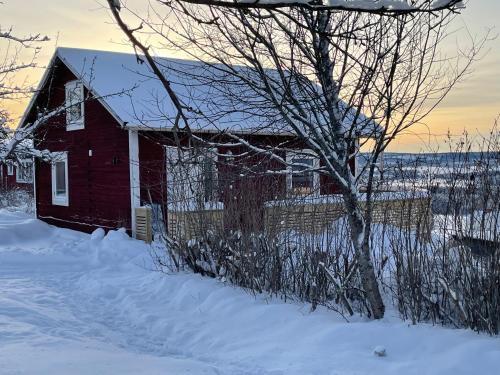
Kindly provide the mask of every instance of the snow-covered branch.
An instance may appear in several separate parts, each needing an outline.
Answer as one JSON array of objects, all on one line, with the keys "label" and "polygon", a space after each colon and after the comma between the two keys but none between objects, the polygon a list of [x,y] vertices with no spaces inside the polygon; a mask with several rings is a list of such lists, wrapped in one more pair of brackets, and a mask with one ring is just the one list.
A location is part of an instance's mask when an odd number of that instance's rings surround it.
[{"label": "snow-covered branch", "polygon": [[[21,36],[16,34],[13,27],[9,27],[5,28],[0,25],[0,161],[13,151],[6,151],[13,146],[10,142],[17,142],[11,137],[12,133],[11,129],[14,120],[7,104],[10,101],[27,97],[35,91],[25,77],[23,80],[23,73],[37,66],[36,59],[40,50],[40,45],[49,40],[49,38],[38,33]],[[23,52],[29,51],[28,56],[24,56]]]},{"label": "snow-covered branch", "polygon": [[419,1],[397,0],[329,0],[325,1],[315,0],[217,0],[178,0],[181,2],[203,5],[207,5],[230,8],[243,9],[260,9],[299,8],[304,8],[317,11],[326,10],[339,10],[370,13],[376,14],[395,15],[426,12],[431,13],[445,10],[454,11],[458,11],[466,7],[462,0],[423,0]]},{"label": "snow-covered branch", "polygon": [[[17,147],[32,136],[36,129],[37,129],[44,124],[49,120],[54,117],[60,114],[67,109],[65,106],[61,106],[47,113],[40,116],[32,123],[27,126],[21,128],[16,130],[10,138],[4,148],[0,150],[0,163],[6,159],[14,152],[15,152]],[[46,157],[47,153],[42,151],[38,151],[31,147],[26,147],[19,151],[21,152],[30,154],[37,157]]]},{"label": "snow-covered branch", "polygon": [[31,35],[23,37],[21,37],[14,35],[12,28],[6,31],[2,31],[0,27],[0,39],[9,40],[20,44],[26,47],[31,47],[34,43],[41,42],[45,42],[50,40],[48,36],[44,36],[40,34]]}]

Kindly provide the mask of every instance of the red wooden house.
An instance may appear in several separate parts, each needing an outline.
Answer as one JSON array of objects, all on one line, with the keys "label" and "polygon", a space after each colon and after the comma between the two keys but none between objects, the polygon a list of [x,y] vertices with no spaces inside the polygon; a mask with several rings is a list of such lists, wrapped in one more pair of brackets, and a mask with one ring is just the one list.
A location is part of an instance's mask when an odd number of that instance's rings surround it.
[{"label": "red wooden house", "polygon": [[31,156],[25,155],[17,155],[16,160],[9,160],[8,162],[0,163],[0,191],[5,190],[20,189],[32,192],[33,190],[33,161]]},{"label": "red wooden house", "polygon": [[[227,147],[204,148],[204,152],[197,156],[193,148],[179,152],[175,144],[192,145],[193,140],[173,131],[174,111],[159,81],[153,78],[145,63],[141,64],[135,55],[131,54],[64,48],[58,48],[40,84],[39,89],[28,106],[20,126],[32,123],[40,111],[66,106],[66,111],[52,119],[37,131],[35,147],[40,150],[49,150],[54,157],[51,163],[36,159],[35,170],[36,213],[40,219],[56,225],[86,231],[100,227],[109,229],[123,226],[134,233],[136,227],[134,208],[147,204],[160,206],[164,215],[176,206],[175,194],[180,193],[188,204],[227,205],[249,196],[248,191],[258,191],[259,201],[279,198],[290,192],[331,194],[338,190],[326,177],[310,172],[259,177],[244,177],[234,161],[235,150]],[[285,132],[270,132],[260,125],[259,115],[241,115],[235,111],[229,114],[231,121],[227,121],[227,113],[212,121],[197,121],[192,129],[200,138],[211,139],[219,137],[225,122],[233,124],[230,130],[257,143],[270,144],[286,141],[293,142],[292,134]],[[182,98],[188,98],[195,107],[203,109],[203,95],[216,95],[200,85],[173,79],[174,89]],[[200,63],[175,59],[162,59],[162,65],[172,72],[188,69],[200,69]],[[248,156],[244,162],[250,175],[256,171],[280,167]],[[286,158],[300,157],[300,162],[312,166],[319,162],[313,157],[303,153],[296,156],[287,154]],[[194,193],[187,183],[193,183],[194,175],[202,175],[196,182],[198,190]]]}]

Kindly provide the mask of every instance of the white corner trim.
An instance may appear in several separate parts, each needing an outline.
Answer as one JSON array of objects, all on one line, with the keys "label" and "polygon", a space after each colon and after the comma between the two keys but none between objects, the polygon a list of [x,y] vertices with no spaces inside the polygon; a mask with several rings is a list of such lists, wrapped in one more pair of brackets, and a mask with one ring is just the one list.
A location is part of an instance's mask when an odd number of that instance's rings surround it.
[{"label": "white corner trim", "polygon": [[354,170],[354,176],[356,179],[359,175],[360,173],[359,162],[360,146],[361,148],[359,138],[356,139],[355,148],[356,148],[355,152],[354,161],[355,165]]},{"label": "white corner trim", "polygon": [[33,161],[33,167],[32,171],[33,177],[33,193],[34,211],[35,217],[38,218],[37,199],[37,190],[36,185],[37,187],[36,180],[36,159],[33,155],[32,159]]},{"label": "white corner trim", "polygon": [[131,216],[132,234],[135,239],[136,233],[136,227],[135,208],[140,207],[140,180],[139,157],[139,152],[138,131],[134,130],[129,130],[129,164],[130,186],[131,212]]}]

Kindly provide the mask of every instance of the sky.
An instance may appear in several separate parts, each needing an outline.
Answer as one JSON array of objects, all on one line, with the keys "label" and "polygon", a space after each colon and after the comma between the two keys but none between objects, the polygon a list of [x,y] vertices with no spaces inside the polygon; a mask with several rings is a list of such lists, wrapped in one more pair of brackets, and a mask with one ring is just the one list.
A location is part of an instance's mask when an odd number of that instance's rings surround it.
[{"label": "sky", "polygon": [[[131,52],[130,48],[125,42],[120,30],[113,24],[109,14],[103,7],[104,0],[3,0],[4,4],[0,6],[0,26],[4,29],[12,26],[18,34],[40,33],[48,36],[52,39],[45,44],[38,57],[39,69],[32,70],[27,78],[31,82],[37,83],[56,46],[72,47]],[[440,106],[420,125],[415,126],[410,133],[401,136],[392,146],[390,150],[400,152],[447,151],[447,134],[451,134],[454,140],[466,131],[473,136],[480,134],[487,134],[500,114],[500,38],[489,42],[483,50],[481,60],[476,62],[470,75],[463,81],[459,83]],[[493,36],[500,33],[500,0],[468,0],[466,9],[454,22],[452,29],[457,31],[443,48],[456,51],[457,47],[466,46],[469,41],[469,35],[480,37],[490,30]],[[20,115],[26,106],[27,100],[9,104],[13,114]],[[144,7],[148,0],[127,0],[128,5],[134,7]]]}]

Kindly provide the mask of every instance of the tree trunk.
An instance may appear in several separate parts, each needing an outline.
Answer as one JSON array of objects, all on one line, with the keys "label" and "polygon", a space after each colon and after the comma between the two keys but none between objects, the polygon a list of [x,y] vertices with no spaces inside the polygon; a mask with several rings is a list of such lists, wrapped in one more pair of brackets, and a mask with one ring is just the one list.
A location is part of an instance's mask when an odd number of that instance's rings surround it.
[{"label": "tree trunk", "polygon": [[350,228],[351,238],[357,259],[359,272],[363,289],[375,319],[380,319],[384,317],[385,307],[382,299],[370,254],[370,245],[365,235],[366,225],[361,212],[357,195],[354,193],[344,194],[344,200],[348,216]]}]

